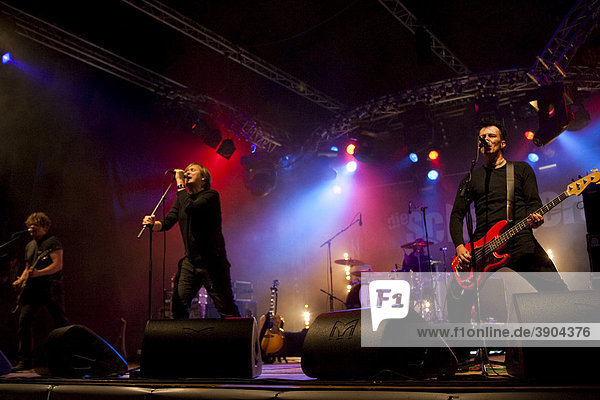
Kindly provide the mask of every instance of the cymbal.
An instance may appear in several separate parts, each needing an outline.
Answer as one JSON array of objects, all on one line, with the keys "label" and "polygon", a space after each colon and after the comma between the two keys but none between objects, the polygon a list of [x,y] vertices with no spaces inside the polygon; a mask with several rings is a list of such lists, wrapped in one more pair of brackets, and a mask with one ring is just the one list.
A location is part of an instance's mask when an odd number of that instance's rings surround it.
[{"label": "cymbal", "polygon": [[360,277],[363,272],[372,272],[371,269],[368,269],[364,270],[359,270],[350,272],[350,275],[355,276],[356,276]]},{"label": "cymbal", "polygon": [[415,241],[411,242],[401,245],[401,249],[402,248],[418,249],[426,246],[429,244],[434,244],[433,242],[429,241],[425,241],[424,239],[418,238]]},{"label": "cymbal", "polygon": [[333,261],[337,264],[351,266],[361,266],[367,264],[364,262],[359,260],[351,259],[340,259]]}]

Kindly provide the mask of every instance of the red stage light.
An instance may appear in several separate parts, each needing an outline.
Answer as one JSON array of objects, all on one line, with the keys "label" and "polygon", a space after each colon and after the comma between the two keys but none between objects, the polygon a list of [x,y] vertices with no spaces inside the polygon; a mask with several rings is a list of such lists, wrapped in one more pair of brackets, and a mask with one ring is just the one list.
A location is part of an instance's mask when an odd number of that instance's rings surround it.
[{"label": "red stage light", "polygon": [[435,150],[433,150],[429,152],[428,157],[431,160],[437,160],[439,156],[439,153]]},{"label": "red stage light", "polygon": [[352,155],[354,154],[356,147],[356,145],[352,143],[346,147],[346,150],[347,154]]},{"label": "red stage light", "polygon": [[534,132],[530,131],[526,131],[524,134],[526,139],[529,140],[533,140],[534,136],[535,136]]}]

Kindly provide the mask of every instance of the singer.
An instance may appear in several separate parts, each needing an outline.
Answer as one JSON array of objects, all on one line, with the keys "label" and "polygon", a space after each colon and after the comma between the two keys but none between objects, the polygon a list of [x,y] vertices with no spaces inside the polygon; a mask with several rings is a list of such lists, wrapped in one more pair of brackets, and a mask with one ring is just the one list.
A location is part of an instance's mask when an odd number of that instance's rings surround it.
[{"label": "singer", "polygon": [[240,313],[234,302],[230,274],[230,264],[227,259],[224,238],[222,232],[222,219],[219,193],[211,188],[211,175],[207,168],[198,163],[191,163],[183,170],[174,170],[177,187],[177,199],[163,221],[156,221],[154,215],[144,217],[142,223],[151,226],[153,231],[167,231],[178,222],[185,249],[185,254],[178,264],[178,271],[175,277],[171,307],[174,319],[185,319],[189,318],[191,304],[193,299],[202,286],[205,287],[221,317],[238,317]]},{"label": "singer", "polygon": [[[463,191],[459,189],[456,196],[450,218],[449,230],[456,249],[456,255],[460,264],[468,266],[471,259],[471,253],[465,248],[463,234],[463,220],[471,203],[475,203],[476,225],[474,236],[474,242],[483,237],[493,225],[502,220],[507,220],[507,161],[504,157],[504,152],[507,146],[505,127],[500,122],[490,119],[483,119],[480,124],[479,137],[479,151],[483,158],[483,165],[473,171],[470,190]],[[513,220],[518,221],[527,218],[529,227],[515,235],[508,243],[504,251],[510,255],[510,261],[506,266],[518,272],[557,272],[556,268],[534,236],[532,230],[542,225],[544,221],[542,215],[531,213],[542,206],[533,169],[525,162],[510,162],[514,167],[514,177]],[[448,317],[451,322],[469,322],[471,309],[474,299],[474,291],[468,289],[462,299],[448,298]],[[546,274],[548,279],[532,278],[529,282],[538,290],[561,290],[567,287],[557,274]],[[464,176],[459,188],[465,187],[468,176]]]},{"label": "singer", "polygon": [[63,327],[69,324],[64,307],[64,295],[62,275],[63,263],[63,254],[62,245],[57,237],[48,235],[51,224],[50,218],[44,212],[34,212],[26,219],[25,224],[28,228],[32,239],[25,247],[25,269],[18,279],[13,282],[13,286],[22,290],[19,299],[18,339],[19,343],[18,353],[20,362],[12,369],[16,372],[33,368],[32,351],[32,325],[37,312],[41,307],[45,306],[53,320],[55,328]]}]

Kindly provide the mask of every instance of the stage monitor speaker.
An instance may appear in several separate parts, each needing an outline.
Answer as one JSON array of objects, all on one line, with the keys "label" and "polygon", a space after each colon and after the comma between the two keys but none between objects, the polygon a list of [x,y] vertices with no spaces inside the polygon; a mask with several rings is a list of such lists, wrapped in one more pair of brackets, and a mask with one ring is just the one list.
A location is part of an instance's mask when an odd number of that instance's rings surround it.
[{"label": "stage monitor speaker", "polygon": [[[506,349],[506,362],[507,372],[511,375],[523,378],[529,378],[541,380],[582,380],[589,379],[597,375],[594,369],[589,367],[589,363],[600,358],[600,349],[597,344],[584,347],[563,347],[559,345],[551,347],[511,347]],[[519,323],[600,323],[600,291],[573,291],[571,292],[544,292],[515,294],[513,300],[517,317]],[[559,336],[556,342],[560,342]]]},{"label": "stage monitor speaker", "polygon": [[[312,324],[309,329],[303,344],[301,364],[303,372],[310,377],[334,380],[360,378],[358,379],[385,378],[388,373],[390,378],[407,377],[420,379],[438,376],[451,376],[455,374],[457,366],[456,358],[448,347],[428,348],[409,348],[393,347],[389,348],[361,346],[361,324],[371,325],[370,321],[362,321],[360,308],[350,310],[324,313],[319,315]],[[419,317],[412,311],[406,319],[412,321],[420,321]]]},{"label": "stage monitor speaker", "polygon": [[103,339],[86,327],[79,325],[70,325],[53,330],[48,336],[45,349],[48,363],[48,370],[51,376],[70,378],[93,377],[104,377],[112,375],[121,375],[127,372],[127,363],[115,349]]},{"label": "stage monitor speaker", "polygon": [[2,351],[0,349],[0,375],[4,375],[10,373],[12,370],[12,366],[10,362],[6,357]]},{"label": "stage monitor speaker", "polygon": [[165,320],[152,320],[147,323],[143,337],[140,371],[142,376],[160,378],[199,377],[219,377],[254,378],[261,374],[262,366],[256,320],[252,318],[229,318],[227,319]]}]

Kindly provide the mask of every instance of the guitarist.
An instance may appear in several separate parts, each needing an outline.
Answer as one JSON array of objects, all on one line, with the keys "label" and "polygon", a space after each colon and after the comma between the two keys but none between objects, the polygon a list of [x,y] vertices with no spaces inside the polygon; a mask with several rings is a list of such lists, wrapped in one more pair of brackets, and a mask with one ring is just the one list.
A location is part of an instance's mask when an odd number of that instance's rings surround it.
[{"label": "guitarist", "polygon": [[25,269],[18,279],[13,282],[13,287],[22,288],[17,306],[20,310],[18,324],[19,362],[12,370],[19,371],[32,368],[32,325],[36,314],[40,307],[45,306],[52,318],[56,328],[65,326],[69,324],[65,314],[64,305],[64,297],[62,276],[63,260],[63,252],[61,243],[57,237],[48,235],[51,224],[50,218],[44,212],[34,212],[27,218],[25,224],[29,228],[32,239],[25,247]]},{"label": "guitarist", "polygon": [[[463,220],[470,204],[474,203],[476,219],[476,228],[474,234],[474,242],[483,237],[494,224],[507,218],[507,161],[503,155],[507,144],[505,127],[499,122],[489,119],[482,119],[479,134],[480,152],[483,159],[483,166],[475,169],[472,174],[471,189],[466,188],[468,175],[463,178],[457,193],[450,218],[450,233],[456,249],[456,255],[460,265],[468,268],[471,260],[471,253],[467,250],[463,236]],[[501,252],[510,255],[509,262],[505,266],[519,272],[557,272],[555,266],[534,236],[532,230],[542,225],[544,221],[542,214],[531,214],[542,206],[538,191],[537,182],[533,169],[525,162],[514,162],[514,186],[513,221],[519,221],[528,217],[529,228],[524,229],[509,240],[505,249]],[[469,322],[471,317],[471,308],[474,302],[475,290],[467,290],[458,297],[456,290],[450,290],[451,294],[448,298],[448,319],[452,322]],[[566,286],[558,274],[551,274],[550,280],[545,273],[545,280],[537,277],[528,279],[534,288],[539,291],[566,290]]]}]

